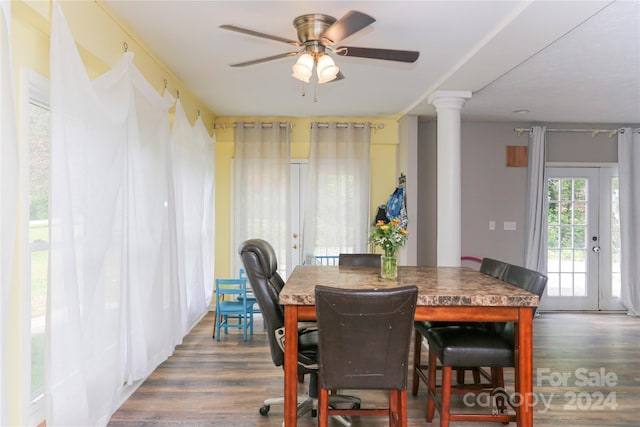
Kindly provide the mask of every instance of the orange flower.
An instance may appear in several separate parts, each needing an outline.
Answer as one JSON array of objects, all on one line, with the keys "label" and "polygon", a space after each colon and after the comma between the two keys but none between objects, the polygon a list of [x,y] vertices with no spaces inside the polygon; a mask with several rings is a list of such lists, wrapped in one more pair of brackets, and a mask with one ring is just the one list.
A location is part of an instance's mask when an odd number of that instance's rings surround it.
[{"label": "orange flower", "polygon": [[386,223],[383,221],[377,221],[375,225],[372,229],[369,241],[377,246],[381,247],[384,252],[385,256],[391,256],[395,255],[399,247],[403,246],[408,236],[408,231],[403,227],[401,227],[401,220],[397,217]]}]

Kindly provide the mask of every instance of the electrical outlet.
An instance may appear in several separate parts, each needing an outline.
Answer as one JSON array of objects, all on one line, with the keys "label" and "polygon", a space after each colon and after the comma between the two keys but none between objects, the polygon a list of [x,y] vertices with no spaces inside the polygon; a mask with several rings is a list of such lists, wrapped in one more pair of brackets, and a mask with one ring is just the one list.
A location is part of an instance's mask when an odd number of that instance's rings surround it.
[{"label": "electrical outlet", "polygon": [[494,231],[496,227],[496,222],[492,220],[493,221],[489,221],[489,229],[490,231]]},{"label": "electrical outlet", "polygon": [[506,230],[510,231],[514,231],[517,229],[517,225],[515,221],[505,221],[504,224],[503,229]]}]

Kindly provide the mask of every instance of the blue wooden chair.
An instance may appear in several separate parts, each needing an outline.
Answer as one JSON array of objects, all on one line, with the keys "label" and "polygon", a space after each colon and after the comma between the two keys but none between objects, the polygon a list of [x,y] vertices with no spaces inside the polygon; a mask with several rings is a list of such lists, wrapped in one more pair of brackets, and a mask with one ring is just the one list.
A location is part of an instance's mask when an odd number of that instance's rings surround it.
[{"label": "blue wooden chair", "polygon": [[[253,313],[256,314],[260,313],[260,309],[258,305],[257,304],[257,300],[251,287],[250,283],[248,281],[247,298],[247,302],[252,303],[253,305]],[[246,273],[244,269],[245,268],[240,268],[239,271],[239,278],[243,279],[241,278],[247,279]]]},{"label": "blue wooden chair", "polygon": [[[239,278],[237,279],[216,279],[216,317],[220,320],[216,322],[216,330],[215,337],[218,342],[220,339],[220,329],[223,328],[226,335],[229,327],[235,327],[243,330],[243,337],[246,342],[248,330],[253,336],[253,306],[256,300],[250,300],[247,296],[247,278]],[[237,320],[237,323],[231,325],[230,320]]]}]

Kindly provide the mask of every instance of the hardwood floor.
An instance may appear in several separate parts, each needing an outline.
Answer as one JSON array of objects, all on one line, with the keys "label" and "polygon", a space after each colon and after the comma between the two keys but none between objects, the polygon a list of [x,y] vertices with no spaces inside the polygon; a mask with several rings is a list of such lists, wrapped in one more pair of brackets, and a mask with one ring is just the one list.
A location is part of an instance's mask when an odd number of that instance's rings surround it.
[{"label": "hardwood floor", "polygon": [[[283,390],[283,371],[272,364],[266,336],[259,316],[256,322],[255,333],[246,343],[242,341],[241,331],[231,331],[218,342],[211,338],[213,316],[210,312],[192,331],[169,359],[159,366],[114,415],[108,425],[115,427],[152,426],[219,426],[224,427],[281,426],[283,411],[280,405],[273,405],[268,416],[261,416],[258,411],[264,399],[281,395]],[[640,318],[618,314],[580,313],[542,313],[534,322],[534,400],[539,401],[535,407],[534,420],[536,426],[639,426],[638,414],[640,397]],[[426,387],[421,383],[418,397],[408,397],[409,426],[439,426],[439,417],[430,424],[425,422]],[[388,425],[384,417],[353,418],[353,427]],[[379,392],[357,392],[365,404],[384,404],[386,398]],[[502,425],[498,423],[455,422],[450,425],[468,427]],[[316,426],[316,420],[306,415],[297,424],[302,427]],[[504,369],[507,388],[513,385],[513,369]],[[464,410],[462,396],[457,396],[455,402]],[[329,425],[341,426],[333,419]],[[484,401],[478,400],[477,406],[482,406]]]}]

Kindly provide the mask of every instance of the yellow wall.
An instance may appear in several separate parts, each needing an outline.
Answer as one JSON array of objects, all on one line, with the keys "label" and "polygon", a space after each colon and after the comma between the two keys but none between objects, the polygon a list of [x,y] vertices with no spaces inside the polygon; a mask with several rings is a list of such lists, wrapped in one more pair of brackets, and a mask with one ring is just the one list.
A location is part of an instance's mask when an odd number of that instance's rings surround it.
[{"label": "yellow wall", "polygon": [[[394,191],[400,171],[396,170],[397,166],[398,122],[394,119],[382,119],[371,117],[332,117],[310,118],[270,117],[217,117],[216,122],[217,127],[215,131],[217,144],[216,157],[216,224],[230,224],[232,201],[230,187],[231,162],[233,157],[234,122],[241,121],[249,122],[258,121],[268,122],[285,121],[292,123],[291,138],[291,159],[309,159],[310,124],[315,121],[326,122],[332,121],[345,122],[372,122],[371,141],[371,172],[370,215],[372,221],[379,205],[386,203],[390,194]],[[216,228],[216,277],[233,277],[231,257],[235,255],[235,248],[232,248],[231,231],[229,227]]]},{"label": "yellow wall", "polygon": [[[142,43],[138,37],[115,18],[97,1],[62,1],[61,5],[90,77],[94,78],[107,71],[120,59],[126,42],[128,51],[134,53],[134,63],[151,84],[161,93],[166,89],[175,96],[178,90],[182,104],[191,122],[195,122],[198,111],[211,132],[215,115]],[[398,125],[396,121],[368,117],[348,118],[272,118],[226,117],[216,119],[216,123],[232,123],[236,121],[288,121],[293,124],[291,153],[293,159],[307,159],[309,151],[310,125],[311,121],[370,122],[384,127],[372,129],[371,160],[371,218],[375,213],[378,205],[386,203],[389,194],[394,190],[398,174],[397,163]],[[13,0],[11,4],[12,10],[11,35],[14,88],[18,118],[18,132],[21,143],[22,123],[21,113],[24,101],[22,69],[30,69],[45,77],[49,76],[50,13],[52,2],[45,0]],[[216,228],[216,276],[221,277],[230,276],[231,254],[235,254],[235,248],[231,248],[231,229],[226,224],[231,224],[231,190],[230,171],[233,154],[233,128],[216,128],[216,223],[223,225]],[[28,348],[28,343],[21,342],[22,330],[25,326],[21,320],[21,308],[29,305],[23,298],[23,282],[17,276],[12,283],[10,299],[8,354],[9,421],[13,425],[25,425],[29,423],[28,414],[22,410],[28,405],[23,397],[25,390],[21,389],[21,373],[25,371],[21,349]],[[18,247],[16,265],[24,262],[21,258],[24,248]],[[23,231],[18,241],[27,241]],[[21,224],[19,230],[26,230],[25,224]]]},{"label": "yellow wall", "polygon": [[[92,1],[63,1],[61,5],[90,77],[94,78],[108,70],[118,61],[124,51],[123,42],[127,44],[128,52],[133,52],[135,65],[160,94],[165,90],[165,79],[169,90],[175,97],[177,90],[189,120],[194,124],[199,110],[205,124],[212,133],[214,116],[173,73],[162,64],[135,35],[110,15],[99,3]],[[30,69],[45,77],[49,76],[50,12],[52,5],[50,1],[32,1],[12,0],[11,5],[11,44],[14,88],[20,151],[24,150],[22,119],[21,115],[25,98],[22,69]],[[21,277],[14,277],[10,292],[9,324],[7,342],[7,374],[9,421],[11,425],[29,425],[27,390],[22,389],[21,375],[30,367],[25,367],[22,349],[29,349],[29,343],[22,342],[26,325],[22,321],[22,307],[28,307],[30,302],[24,301],[24,283]],[[24,222],[19,229],[16,265],[23,263],[24,246],[19,243],[26,241]]]}]

